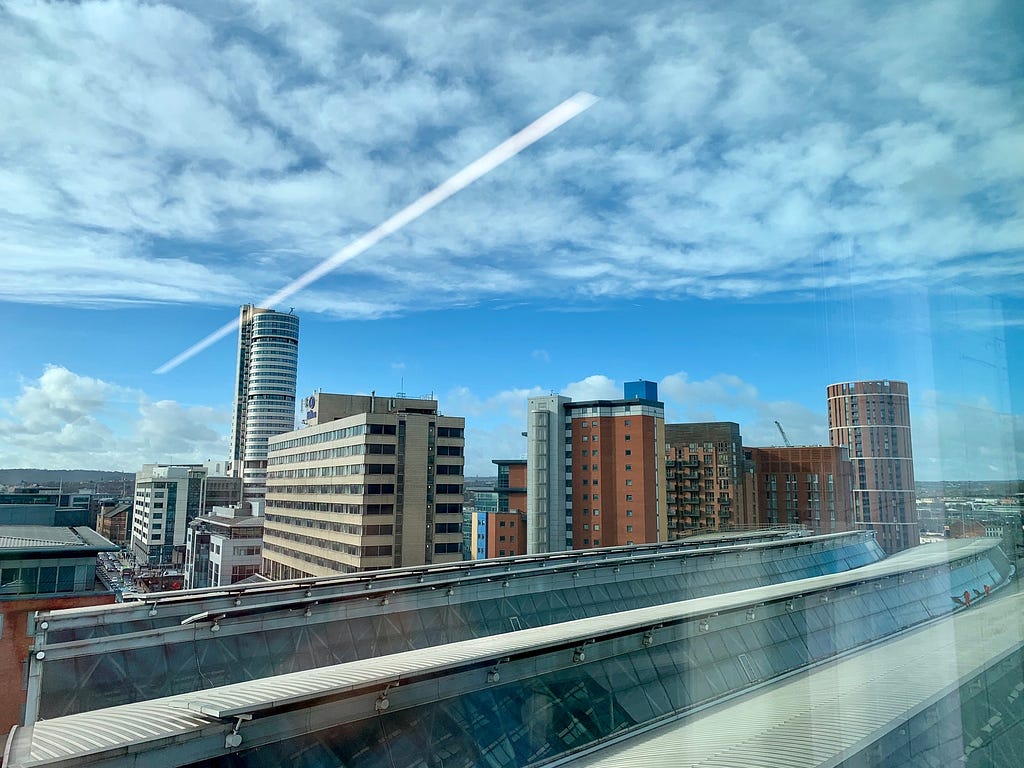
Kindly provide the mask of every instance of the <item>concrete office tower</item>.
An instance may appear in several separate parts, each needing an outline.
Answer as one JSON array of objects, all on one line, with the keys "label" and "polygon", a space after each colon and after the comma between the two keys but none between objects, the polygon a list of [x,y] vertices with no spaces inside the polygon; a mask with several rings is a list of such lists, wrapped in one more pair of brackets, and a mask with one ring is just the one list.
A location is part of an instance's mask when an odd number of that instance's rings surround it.
[{"label": "concrete office tower", "polygon": [[853,473],[848,451],[845,446],[748,447],[744,452],[747,459],[753,462],[753,471],[750,475],[753,486],[754,508],[751,512],[751,523],[762,526],[801,525],[818,535],[854,530]]},{"label": "concrete office tower", "polygon": [[916,508],[908,388],[905,382],[886,380],[835,383],[827,387],[830,444],[848,447],[853,468],[854,513],[857,526],[874,530],[879,543],[889,555],[916,545],[921,541]]},{"label": "concrete office tower", "polygon": [[240,311],[236,388],[230,458],[233,475],[243,479],[243,501],[263,500],[266,486],[267,439],[294,429],[299,319],[295,316],[245,304]]},{"label": "concrete office tower", "polygon": [[623,399],[574,402],[561,396],[530,398],[528,407],[527,546],[528,553],[658,542],[667,539],[664,486],[664,405],[657,400],[657,385],[651,381],[626,382]]},{"label": "concrete office tower", "polygon": [[464,418],[439,415],[437,400],[318,393],[305,400],[305,427],[270,438],[263,557],[263,574],[276,579],[328,575],[462,560],[464,465]]},{"label": "concrete office tower", "polygon": [[184,562],[187,525],[202,513],[204,506],[206,468],[202,465],[174,465],[146,464],[136,476],[134,507],[132,519],[131,544],[132,553],[139,562],[160,565],[180,564]]},{"label": "concrete office tower", "polygon": [[667,447],[666,466],[668,539],[677,539],[704,530],[726,529],[748,523],[745,505],[742,440],[738,424],[733,422],[703,422],[664,425]]}]

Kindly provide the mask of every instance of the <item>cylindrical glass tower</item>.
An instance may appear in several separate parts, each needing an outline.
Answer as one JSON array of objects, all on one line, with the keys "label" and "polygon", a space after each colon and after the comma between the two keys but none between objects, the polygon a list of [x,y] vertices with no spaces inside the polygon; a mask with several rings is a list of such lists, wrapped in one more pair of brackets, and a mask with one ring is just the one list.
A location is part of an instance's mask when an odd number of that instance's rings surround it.
[{"label": "cylindrical glass tower", "polygon": [[243,498],[246,502],[265,498],[268,438],[294,429],[299,318],[295,315],[244,305],[240,313],[239,343],[231,458],[233,475],[243,477]]}]

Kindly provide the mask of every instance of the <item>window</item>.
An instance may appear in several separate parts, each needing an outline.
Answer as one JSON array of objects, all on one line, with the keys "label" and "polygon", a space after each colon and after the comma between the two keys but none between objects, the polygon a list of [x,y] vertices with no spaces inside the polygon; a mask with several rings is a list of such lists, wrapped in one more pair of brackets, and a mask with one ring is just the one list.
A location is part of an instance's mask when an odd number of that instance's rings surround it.
[{"label": "window", "polygon": [[630,479],[626,479],[625,484],[627,486],[632,486],[632,480]]},{"label": "window", "polygon": [[624,422],[624,426],[628,427],[631,425],[631,421],[629,419],[625,419]]},{"label": "window", "polygon": [[626,434],[624,437],[624,441],[628,442],[631,441],[631,436],[630,434]]},{"label": "window", "polygon": [[625,456],[631,456],[631,450],[629,449],[625,449]]},{"label": "window", "polygon": [[626,532],[629,533],[633,532],[633,526],[631,525],[627,525],[626,528]]},{"label": "window", "polygon": [[630,464],[626,464],[624,468],[626,472],[627,471],[631,471],[632,469],[632,465]]},{"label": "window", "polygon": [[632,501],[634,499],[633,498],[632,494],[626,494],[625,498],[627,502],[628,501]]}]

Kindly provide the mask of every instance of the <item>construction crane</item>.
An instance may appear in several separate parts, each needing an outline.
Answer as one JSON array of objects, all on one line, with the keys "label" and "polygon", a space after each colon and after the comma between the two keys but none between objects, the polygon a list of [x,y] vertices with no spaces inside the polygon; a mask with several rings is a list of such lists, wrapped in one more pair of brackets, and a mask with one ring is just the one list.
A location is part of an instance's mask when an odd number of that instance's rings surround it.
[{"label": "construction crane", "polygon": [[793,447],[781,424],[778,420],[775,420],[775,423],[782,438],[786,447]]}]

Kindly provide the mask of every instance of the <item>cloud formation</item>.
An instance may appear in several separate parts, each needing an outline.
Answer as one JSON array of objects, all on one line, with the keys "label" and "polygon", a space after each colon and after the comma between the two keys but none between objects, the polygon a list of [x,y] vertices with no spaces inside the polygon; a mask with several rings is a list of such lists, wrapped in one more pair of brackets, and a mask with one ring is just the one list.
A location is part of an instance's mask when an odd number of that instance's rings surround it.
[{"label": "cloud formation", "polygon": [[[0,41],[9,73],[0,86],[6,120],[0,146],[2,300],[115,306],[128,302],[233,305],[275,289],[405,205],[472,158],[579,89],[595,91],[604,99],[591,112],[295,301],[298,309],[362,318],[518,296],[583,303],[623,296],[746,298],[849,285],[864,289],[909,281],[938,288],[953,282],[1019,296],[1024,265],[1024,113],[1011,3],[970,0],[922,0],[845,8],[842,25],[827,6],[807,1],[769,10],[739,3],[645,4],[639,9],[586,3],[521,11],[499,3],[452,2],[443,6],[312,3],[299,9],[273,2],[16,4],[0,9]],[[386,303],[354,299],[386,294]]]},{"label": "cloud formation", "polygon": [[231,413],[204,406],[189,406],[169,400],[152,401],[142,392],[76,373],[60,366],[48,366],[36,380],[22,381],[19,396],[0,402],[0,466],[6,467],[135,471],[145,463],[203,462],[208,459],[223,460],[228,452],[227,428]]}]

